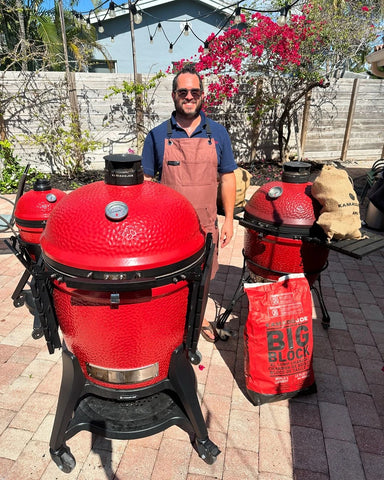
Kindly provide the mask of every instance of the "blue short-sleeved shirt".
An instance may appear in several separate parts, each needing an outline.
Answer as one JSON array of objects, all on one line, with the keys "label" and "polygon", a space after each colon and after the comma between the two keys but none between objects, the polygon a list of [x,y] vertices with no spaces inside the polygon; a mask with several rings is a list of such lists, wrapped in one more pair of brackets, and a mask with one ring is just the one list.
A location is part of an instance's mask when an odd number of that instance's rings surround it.
[{"label": "blue short-sleeved shirt", "polygon": [[[167,128],[168,120],[150,131],[145,140],[142,155],[142,162],[144,173],[149,176],[154,177],[158,171],[161,176],[164,153],[165,140],[167,137]],[[211,131],[212,137],[215,143],[218,161],[218,173],[227,173],[231,172],[237,168],[234,158],[230,140],[227,130],[220,124],[209,119],[209,124]],[[206,126],[207,122],[207,116],[202,112],[200,112],[201,118],[201,122],[190,138],[207,138]],[[184,129],[178,126],[175,117],[175,112],[173,112],[171,118],[172,134],[172,138],[189,138]]]}]

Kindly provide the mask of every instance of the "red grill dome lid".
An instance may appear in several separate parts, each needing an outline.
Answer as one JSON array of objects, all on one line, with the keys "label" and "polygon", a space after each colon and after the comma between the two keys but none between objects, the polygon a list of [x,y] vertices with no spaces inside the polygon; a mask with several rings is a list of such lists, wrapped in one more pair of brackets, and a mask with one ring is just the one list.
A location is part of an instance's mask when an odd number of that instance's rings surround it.
[{"label": "red grill dome lid", "polygon": [[309,180],[310,174],[310,164],[303,162],[286,162],[283,167],[282,181],[275,181],[267,183],[262,186],[256,191],[247,204],[245,208],[245,217],[249,218],[277,226],[284,225],[298,227],[310,227],[315,223],[320,206],[316,200],[311,196],[311,188],[312,184]]},{"label": "red grill dome lid", "polygon": [[105,180],[87,185],[72,192],[58,204],[51,214],[41,238],[41,245],[44,259],[46,263],[59,271],[82,277],[97,278],[97,273],[104,272],[134,272],[138,279],[146,270],[155,270],[159,272],[179,269],[200,258],[205,246],[205,237],[194,209],[186,198],[169,187],[150,181],[144,181],[141,166],[137,167],[140,157],[127,155],[114,155],[106,157],[106,171]]},{"label": "red grill dome lid", "polygon": [[33,189],[23,194],[18,201],[15,210],[15,218],[17,226],[34,227],[39,227],[43,228],[49,216],[58,203],[67,194],[59,189],[52,188],[49,181],[45,179],[38,179],[34,184]]}]

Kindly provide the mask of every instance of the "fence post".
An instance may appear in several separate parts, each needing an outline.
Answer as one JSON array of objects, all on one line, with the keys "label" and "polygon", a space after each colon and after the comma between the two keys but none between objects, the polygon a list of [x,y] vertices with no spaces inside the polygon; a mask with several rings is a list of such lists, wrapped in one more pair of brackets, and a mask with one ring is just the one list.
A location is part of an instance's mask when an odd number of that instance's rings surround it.
[{"label": "fence post", "polygon": [[306,143],[306,138],[308,129],[309,117],[311,100],[312,94],[312,90],[310,90],[306,93],[305,97],[305,101],[303,110],[302,125],[301,130],[300,147],[302,159],[304,156],[305,149]]},{"label": "fence post", "polygon": [[341,162],[346,160],[349,142],[350,136],[357,99],[359,83],[359,79],[357,77],[354,81],[351,96],[348,114],[344,138],[341,155]]}]

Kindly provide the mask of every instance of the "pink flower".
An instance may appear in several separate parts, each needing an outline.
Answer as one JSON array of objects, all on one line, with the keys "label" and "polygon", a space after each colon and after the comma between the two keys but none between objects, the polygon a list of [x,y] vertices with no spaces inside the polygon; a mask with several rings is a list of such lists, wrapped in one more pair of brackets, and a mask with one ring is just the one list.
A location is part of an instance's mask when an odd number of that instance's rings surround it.
[{"label": "pink flower", "polygon": [[364,6],[360,8],[362,9],[360,10],[367,12],[369,12],[369,7],[368,6]]}]

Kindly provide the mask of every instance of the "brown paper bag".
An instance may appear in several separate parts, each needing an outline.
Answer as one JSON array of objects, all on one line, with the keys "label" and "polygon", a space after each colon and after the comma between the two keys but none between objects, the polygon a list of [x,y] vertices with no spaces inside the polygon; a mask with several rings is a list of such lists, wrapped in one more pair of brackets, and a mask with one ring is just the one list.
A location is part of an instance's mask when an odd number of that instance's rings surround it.
[{"label": "brown paper bag", "polygon": [[356,194],[346,171],[326,164],[319,175],[313,183],[311,191],[313,197],[321,204],[322,208],[317,222],[322,228],[326,234],[329,241],[333,238],[338,240],[341,239],[358,239],[363,237],[360,231],[361,225],[359,202]]}]

